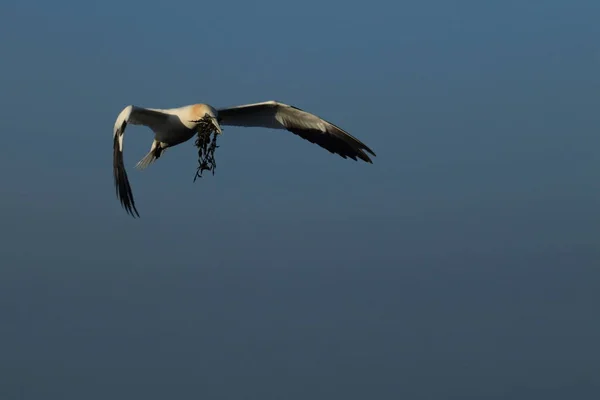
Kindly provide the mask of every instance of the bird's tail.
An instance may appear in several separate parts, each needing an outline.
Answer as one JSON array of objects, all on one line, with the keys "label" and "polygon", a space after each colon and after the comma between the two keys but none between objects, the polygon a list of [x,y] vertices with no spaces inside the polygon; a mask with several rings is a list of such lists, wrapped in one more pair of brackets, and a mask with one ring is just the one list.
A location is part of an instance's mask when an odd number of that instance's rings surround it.
[{"label": "bird's tail", "polygon": [[143,170],[144,169],[156,160],[153,150],[146,155],[137,163],[135,167],[139,170]]},{"label": "bird's tail", "polygon": [[158,142],[154,141],[152,145],[151,150],[137,163],[135,167],[139,170],[143,170],[151,164],[157,159],[161,156],[161,155],[166,149],[162,148]]}]

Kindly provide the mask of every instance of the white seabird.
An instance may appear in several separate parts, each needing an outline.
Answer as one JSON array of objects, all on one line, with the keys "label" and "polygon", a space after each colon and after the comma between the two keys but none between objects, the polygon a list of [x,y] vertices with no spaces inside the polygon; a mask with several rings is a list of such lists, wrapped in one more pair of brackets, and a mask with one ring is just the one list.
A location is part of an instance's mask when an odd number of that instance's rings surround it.
[{"label": "white seabird", "polygon": [[197,133],[203,118],[208,117],[218,134],[223,134],[220,125],[230,126],[259,127],[287,130],[344,158],[359,159],[372,164],[367,152],[374,156],[374,152],[360,141],[345,131],[331,123],[293,106],[274,101],[268,101],[226,108],[216,109],[206,104],[195,104],[169,109],[147,108],[129,105],[122,110],[116,120],[113,133],[113,171],[117,197],[127,212],[133,216],[139,216],[123,161],[123,137],[127,124],[148,126],[155,134],[150,150],[135,166],[139,169],[143,169],[158,159],[166,149],[187,141]]}]

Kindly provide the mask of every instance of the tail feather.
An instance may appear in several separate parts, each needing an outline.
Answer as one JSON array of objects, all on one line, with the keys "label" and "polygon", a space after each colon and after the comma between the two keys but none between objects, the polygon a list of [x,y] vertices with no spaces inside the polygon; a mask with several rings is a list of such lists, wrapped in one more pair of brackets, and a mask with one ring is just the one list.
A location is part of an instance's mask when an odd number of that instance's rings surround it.
[{"label": "tail feather", "polygon": [[156,155],[155,157],[154,151],[151,151],[141,159],[135,166],[138,170],[142,170],[149,166],[151,164],[156,160]]},{"label": "tail feather", "polygon": [[166,149],[162,148],[156,140],[152,145],[151,150],[137,163],[135,167],[139,170],[143,170],[146,168],[161,156],[161,155]]}]

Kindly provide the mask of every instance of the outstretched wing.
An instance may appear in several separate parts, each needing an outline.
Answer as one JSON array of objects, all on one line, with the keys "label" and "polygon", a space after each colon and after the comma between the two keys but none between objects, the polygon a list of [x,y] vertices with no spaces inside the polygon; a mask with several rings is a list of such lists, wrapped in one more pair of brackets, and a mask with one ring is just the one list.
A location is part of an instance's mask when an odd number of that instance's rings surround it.
[{"label": "outstretched wing", "polygon": [[140,125],[146,126],[154,130],[168,119],[168,115],[156,109],[150,109],[129,105],[123,109],[117,118],[114,126],[113,135],[113,168],[114,182],[117,196],[125,210],[134,217],[139,214],[135,206],[135,202],[124,164],[123,153],[123,138],[127,124]]},{"label": "outstretched wing", "polygon": [[366,162],[373,163],[366,153],[375,154],[369,147],[337,126],[315,115],[292,106],[274,101],[268,101],[259,103],[250,104],[227,108],[218,109],[218,118],[221,125],[252,127],[263,127],[275,129],[285,129],[303,138],[324,148],[332,153],[337,154],[344,158],[361,159]]}]

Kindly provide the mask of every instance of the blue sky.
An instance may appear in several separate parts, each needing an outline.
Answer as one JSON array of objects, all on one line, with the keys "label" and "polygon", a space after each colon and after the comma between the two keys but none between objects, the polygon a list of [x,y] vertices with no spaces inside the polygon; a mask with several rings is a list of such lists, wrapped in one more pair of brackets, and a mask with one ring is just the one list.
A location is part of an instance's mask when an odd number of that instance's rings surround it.
[{"label": "blue sky", "polygon": [[[103,2],[96,5],[67,1],[11,1],[0,4],[0,126],[2,130],[0,204],[0,318],[0,396],[4,399],[260,398],[431,399],[443,398],[596,399],[600,393],[597,317],[600,246],[599,188],[600,64],[598,1],[535,1],[275,2]],[[112,128],[117,114],[128,104],[164,108],[199,102],[219,107],[276,99],[317,114],[349,131],[377,152],[372,165],[342,159],[285,131],[227,127],[217,149],[217,173],[192,183],[198,161],[192,141],[171,150],[143,173],[132,168],[151,145],[151,131],[129,126],[125,139],[125,160],[141,219],[133,220],[120,208],[112,182]]]}]

